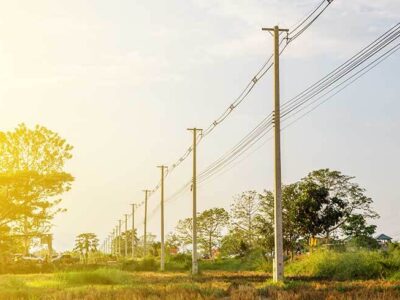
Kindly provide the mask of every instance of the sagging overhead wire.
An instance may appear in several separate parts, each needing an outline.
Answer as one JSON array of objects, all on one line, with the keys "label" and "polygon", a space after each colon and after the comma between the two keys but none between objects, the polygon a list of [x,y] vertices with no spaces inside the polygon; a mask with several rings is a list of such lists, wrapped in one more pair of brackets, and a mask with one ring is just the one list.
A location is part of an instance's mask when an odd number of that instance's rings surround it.
[{"label": "sagging overhead wire", "polygon": [[[283,123],[292,116],[314,104],[322,99],[323,101],[318,104],[288,125],[282,128],[282,131],[321,105],[326,102],[370,71],[400,49],[400,44],[397,44],[382,54],[376,56],[399,38],[400,29],[395,26],[373,42],[364,48],[350,59],[327,75],[332,74],[337,70],[342,69],[347,71],[340,74],[339,78],[324,89],[319,89],[306,100],[315,100],[306,105],[306,101],[302,103],[302,109],[287,115],[282,120]],[[199,185],[214,176],[225,172],[227,167],[231,166],[234,162],[249,150],[255,146],[272,128],[272,123],[270,118],[271,114],[261,122],[237,144],[231,149],[210,165],[203,171],[199,175]],[[192,183],[190,181],[174,194],[173,200],[180,196],[187,191],[187,187]],[[335,82],[339,82],[326,92],[324,91],[335,83]],[[343,66],[353,66],[350,70],[341,67]],[[321,79],[311,86],[316,86],[317,83],[324,81]],[[305,95],[309,88],[301,93],[301,95]],[[323,79],[328,77],[326,75]],[[342,78],[345,80],[340,81]],[[368,55],[363,54],[368,53]]]},{"label": "sagging overhead wire", "polygon": [[[273,65],[272,58],[273,56],[271,55],[251,79],[239,95],[227,108],[224,112],[207,127],[197,139],[197,143],[199,143],[230,115],[247,97],[255,86],[264,75],[270,70]],[[281,38],[280,45],[286,42],[284,46],[280,51],[281,54],[290,43],[297,39],[301,35],[310,27],[334,0],[323,0],[297,25],[293,29],[293,33],[289,33],[288,35]],[[169,166],[165,174],[166,177],[185,161],[192,151],[192,147],[189,147],[179,159]],[[150,197],[159,189],[160,183],[150,191],[149,196]]]},{"label": "sagging overhead wire", "polygon": [[338,83],[352,72],[363,65],[367,61],[393,42],[400,37],[400,24],[397,24],[378,38],[349,59],[347,61],[299,94],[283,104],[281,108],[281,117],[283,118],[300,108],[303,104],[307,102],[323,91]]}]

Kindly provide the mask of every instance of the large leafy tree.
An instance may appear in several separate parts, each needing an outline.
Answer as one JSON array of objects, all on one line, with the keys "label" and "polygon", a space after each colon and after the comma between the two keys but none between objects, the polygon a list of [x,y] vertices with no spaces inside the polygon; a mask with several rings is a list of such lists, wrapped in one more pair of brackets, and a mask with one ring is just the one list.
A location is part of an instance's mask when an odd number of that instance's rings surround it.
[{"label": "large leafy tree", "polygon": [[317,186],[321,189],[325,189],[327,194],[326,199],[331,199],[331,206],[326,208],[327,217],[332,215],[332,220],[321,225],[323,228],[323,233],[329,239],[330,234],[341,227],[346,221],[354,215],[358,215],[364,218],[377,218],[378,214],[373,210],[371,206],[373,202],[371,198],[365,195],[366,190],[354,182],[354,177],[344,175],[339,171],[327,169],[320,169],[312,172],[302,179],[303,183]]},{"label": "large leafy tree", "polygon": [[214,255],[212,252],[214,248],[219,246],[222,238],[222,231],[228,224],[229,219],[229,215],[224,208],[213,208],[204,211],[200,214],[198,218],[199,228],[199,241],[203,249],[207,251],[210,258]]},{"label": "large leafy tree", "polygon": [[9,225],[14,233],[29,233],[45,232],[49,230],[49,223],[56,213],[63,210],[57,206],[61,200],[58,196],[70,189],[73,177],[64,171],[65,162],[71,158],[72,147],[56,133],[42,126],[37,126],[31,129],[21,123],[14,131],[0,132],[0,225]]},{"label": "large leafy tree", "polygon": [[99,241],[95,233],[80,233],[76,238],[75,242],[74,251],[79,253],[83,259],[84,263],[87,263],[88,261],[89,254],[97,251],[99,243]]},{"label": "large leafy tree", "polygon": [[315,237],[323,233],[325,228],[337,224],[338,221],[342,213],[340,209],[336,209],[335,200],[333,202],[329,197],[329,193],[325,187],[322,187],[312,182],[302,182],[300,185],[300,192],[296,202],[295,203],[295,210],[297,213],[295,217],[295,221],[299,226],[299,233],[307,237]]}]

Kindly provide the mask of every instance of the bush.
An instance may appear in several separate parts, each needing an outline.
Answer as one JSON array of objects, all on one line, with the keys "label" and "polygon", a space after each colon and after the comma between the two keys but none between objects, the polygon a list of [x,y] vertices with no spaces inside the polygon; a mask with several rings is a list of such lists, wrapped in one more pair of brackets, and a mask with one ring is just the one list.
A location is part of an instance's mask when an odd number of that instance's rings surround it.
[{"label": "bush", "polygon": [[146,258],[135,260],[130,260],[124,261],[122,265],[122,269],[128,271],[155,271],[159,270],[160,266],[159,261],[152,257],[146,257]]},{"label": "bush", "polygon": [[166,265],[166,270],[171,271],[179,271],[190,270],[191,268],[192,262],[192,258],[191,254],[183,253],[178,253],[178,254],[171,256],[167,256]]},{"label": "bush", "polygon": [[222,258],[215,260],[204,260],[200,261],[200,268],[204,270],[213,270],[236,271],[257,271],[272,272],[272,262],[268,261],[263,254],[263,251],[260,249],[255,249],[247,253],[244,257],[230,258]]},{"label": "bush", "polygon": [[342,280],[379,278],[387,271],[385,268],[383,255],[379,252],[374,251],[342,252],[328,251],[326,250],[322,251],[320,250],[302,258],[288,265],[286,269],[287,270],[287,274],[297,276],[309,276],[318,278]]}]

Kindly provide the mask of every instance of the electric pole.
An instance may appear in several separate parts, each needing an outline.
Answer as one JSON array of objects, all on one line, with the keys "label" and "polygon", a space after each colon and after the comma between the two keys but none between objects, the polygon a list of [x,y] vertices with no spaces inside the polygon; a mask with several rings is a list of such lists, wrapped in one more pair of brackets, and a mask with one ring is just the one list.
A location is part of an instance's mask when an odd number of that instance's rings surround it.
[{"label": "electric pole", "polygon": [[122,255],[121,254],[121,230],[122,220],[118,220],[118,256]]},{"label": "electric pole", "polygon": [[135,212],[135,204],[131,204],[132,208],[132,231],[131,248],[132,246],[131,253],[132,259],[134,259],[134,254],[135,238],[135,230],[134,226],[135,216],[134,218]]},{"label": "electric pole", "polygon": [[192,148],[193,156],[193,173],[192,177],[193,209],[193,213],[192,217],[193,221],[192,230],[193,228],[192,239],[193,248],[192,253],[192,274],[196,275],[198,272],[197,249],[197,173],[196,169],[197,163],[196,164],[197,133],[198,131],[202,132],[202,129],[195,128],[191,128],[186,130],[193,131],[193,144]]},{"label": "electric pole", "polygon": [[279,70],[279,57],[280,53],[279,44],[279,38],[280,32],[288,32],[288,29],[280,29],[277,25],[273,28],[264,28],[261,30],[266,30],[273,33],[274,41],[274,112],[273,116],[275,144],[274,145],[274,167],[275,171],[274,182],[274,256],[273,275],[273,279],[275,282],[284,280],[283,251],[283,240],[282,217],[282,201],[281,178],[281,159],[280,118],[280,93]]},{"label": "electric pole", "polygon": [[115,245],[116,242],[115,237],[116,236],[115,231],[115,227],[112,232],[112,238],[111,249],[112,255],[115,255],[116,251],[115,250],[116,248],[115,247],[116,243]]},{"label": "electric pole", "polygon": [[165,271],[165,253],[164,234],[164,172],[167,167],[167,166],[162,165],[157,167],[161,169],[161,197],[160,201],[161,211],[161,254],[160,267],[161,271]]},{"label": "electric pole", "polygon": [[124,240],[125,248],[125,258],[127,257],[128,249],[128,233],[127,228],[128,218],[128,214],[125,214],[125,236]]},{"label": "electric pole", "polygon": [[144,217],[144,247],[143,256],[146,257],[147,251],[147,203],[149,190],[144,190],[145,194],[145,198]]}]

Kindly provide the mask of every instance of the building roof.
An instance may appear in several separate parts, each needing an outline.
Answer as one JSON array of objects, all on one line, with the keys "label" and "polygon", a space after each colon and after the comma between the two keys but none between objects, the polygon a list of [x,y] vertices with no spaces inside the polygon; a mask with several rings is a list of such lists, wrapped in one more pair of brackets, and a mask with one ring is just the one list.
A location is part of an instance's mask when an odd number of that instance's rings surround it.
[{"label": "building roof", "polygon": [[392,238],[384,234],[380,234],[377,238],[376,236],[376,240],[388,241],[392,240]]}]

